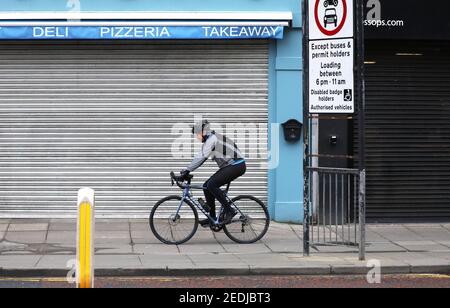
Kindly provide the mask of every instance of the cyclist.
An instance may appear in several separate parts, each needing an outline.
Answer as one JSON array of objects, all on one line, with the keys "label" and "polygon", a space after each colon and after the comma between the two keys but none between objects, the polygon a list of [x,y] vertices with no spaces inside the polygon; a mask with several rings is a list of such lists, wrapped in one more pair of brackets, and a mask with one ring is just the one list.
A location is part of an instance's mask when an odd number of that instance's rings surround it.
[{"label": "cyclist", "polygon": [[[225,195],[221,188],[222,186],[235,180],[246,173],[246,163],[244,157],[234,142],[225,136],[218,134],[210,128],[210,124],[206,119],[193,125],[192,132],[203,145],[201,150],[194,158],[190,165],[186,169],[181,171],[181,177],[188,178],[189,174],[199,168],[209,158],[213,159],[219,166],[219,170],[206,181],[204,185],[204,193],[206,200],[206,205],[202,204],[207,211],[209,210],[211,216],[216,219],[215,199],[221,203],[224,208],[222,223],[226,224],[230,222],[237,213],[229,204]],[[209,219],[200,220],[201,227],[209,227],[210,223]]]}]

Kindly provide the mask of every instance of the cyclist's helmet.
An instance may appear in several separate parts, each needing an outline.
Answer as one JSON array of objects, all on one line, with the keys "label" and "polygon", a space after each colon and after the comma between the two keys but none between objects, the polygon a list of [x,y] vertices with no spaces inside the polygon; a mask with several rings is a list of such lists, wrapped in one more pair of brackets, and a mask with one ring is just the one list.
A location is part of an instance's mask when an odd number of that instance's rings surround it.
[{"label": "cyclist's helmet", "polygon": [[192,128],[192,134],[197,135],[197,134],[201,134],[204,132],[209,132],[210,130],[210,124],[208,120],[203,120],[201,121],[196,123]]}]

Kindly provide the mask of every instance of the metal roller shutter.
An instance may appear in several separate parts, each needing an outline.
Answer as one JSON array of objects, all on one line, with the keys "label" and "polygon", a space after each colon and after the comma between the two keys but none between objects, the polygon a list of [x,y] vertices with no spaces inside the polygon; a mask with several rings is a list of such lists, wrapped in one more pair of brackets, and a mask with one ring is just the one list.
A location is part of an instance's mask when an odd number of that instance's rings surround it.
[{"label": "metal roller shutter", "polygon": [[[268,94],[268,41],[216,42],[205,43],[187,42],[154,43],[140,42],[84,42],[1,43],[0,54],[0,217],[71,217],[75,214],[77,189],[87,186],[96,190],[97,212],[100,217],[147,217],[153,204],[162,197],[180,192],[170,186],[169,171],[180,171],[190,161],[192,154],[182,159],[172,157],[174,143],[184,140],[196,145],[190,134],[183,134],[174,125],[178,123],[192,124],[195,116],[202,116],[215,123],[226,124],[226,128],[238,128],[242,122],[247,125],[248,131],[235,140],[248,157],[248,173],[231,187],[231,195],[252,194],[267,202],[267,171],[265,165],[267,154]],[[218,169],[214,162],[208,162],[197,173],[196,182],[200,183]],[[199,198],[203,192],[197,192]]]},{"label": "metal roller shutter", "polygon": [[367,192],[367,214],[369,219],[377,221],[388,220],[394,221],[405,220],[450,220],[450,42],[411,42],[371,41],[367,47],[367,61],[377,63],[367,65],[367,167],[368,171]]}]

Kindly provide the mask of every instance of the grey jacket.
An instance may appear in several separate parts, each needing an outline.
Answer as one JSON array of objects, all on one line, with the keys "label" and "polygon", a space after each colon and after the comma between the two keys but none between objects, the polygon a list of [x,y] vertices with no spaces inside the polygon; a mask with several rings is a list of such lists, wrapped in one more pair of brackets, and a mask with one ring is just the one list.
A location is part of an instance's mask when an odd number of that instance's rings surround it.
[{"label": "grey jacket", "polygon": [[185,169],[192,172],[199,168],[208,158],[212,158],[218,165],[220,169],[231,165],[244,159],[244,157],[234,142],[225,136],[211,132],[206,136],[206,140],[202,147],[201,151],[196,155],[190,165]]}]

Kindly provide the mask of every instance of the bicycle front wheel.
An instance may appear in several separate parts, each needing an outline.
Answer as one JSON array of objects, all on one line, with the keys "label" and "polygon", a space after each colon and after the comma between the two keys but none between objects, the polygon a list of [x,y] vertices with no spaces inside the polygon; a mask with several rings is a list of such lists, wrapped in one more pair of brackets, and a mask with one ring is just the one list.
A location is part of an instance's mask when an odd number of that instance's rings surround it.
[{"label": "bicycle front wheel", "polygon": [[187,242],[194,236],[198,228],[198,214],[194,206],[188,201],[184,200],[180,210],[177,214],[182,198],[179,196],[170,196],[159,201],[152,210],[149,220],[151,230],[157,239],[166,244],[173,245],[179,245]]},{"label": "bicycle front wheel", "polygon": [[233,241],[240,244],[252,244],[262,239],[269,229],[270,221],[270,217],[267,209],[263,202],[252,196],[240,196],[232,200],[235,206],[238,210],[238,214],[235,216],[230,224],[224,226],[224,232]]}]

